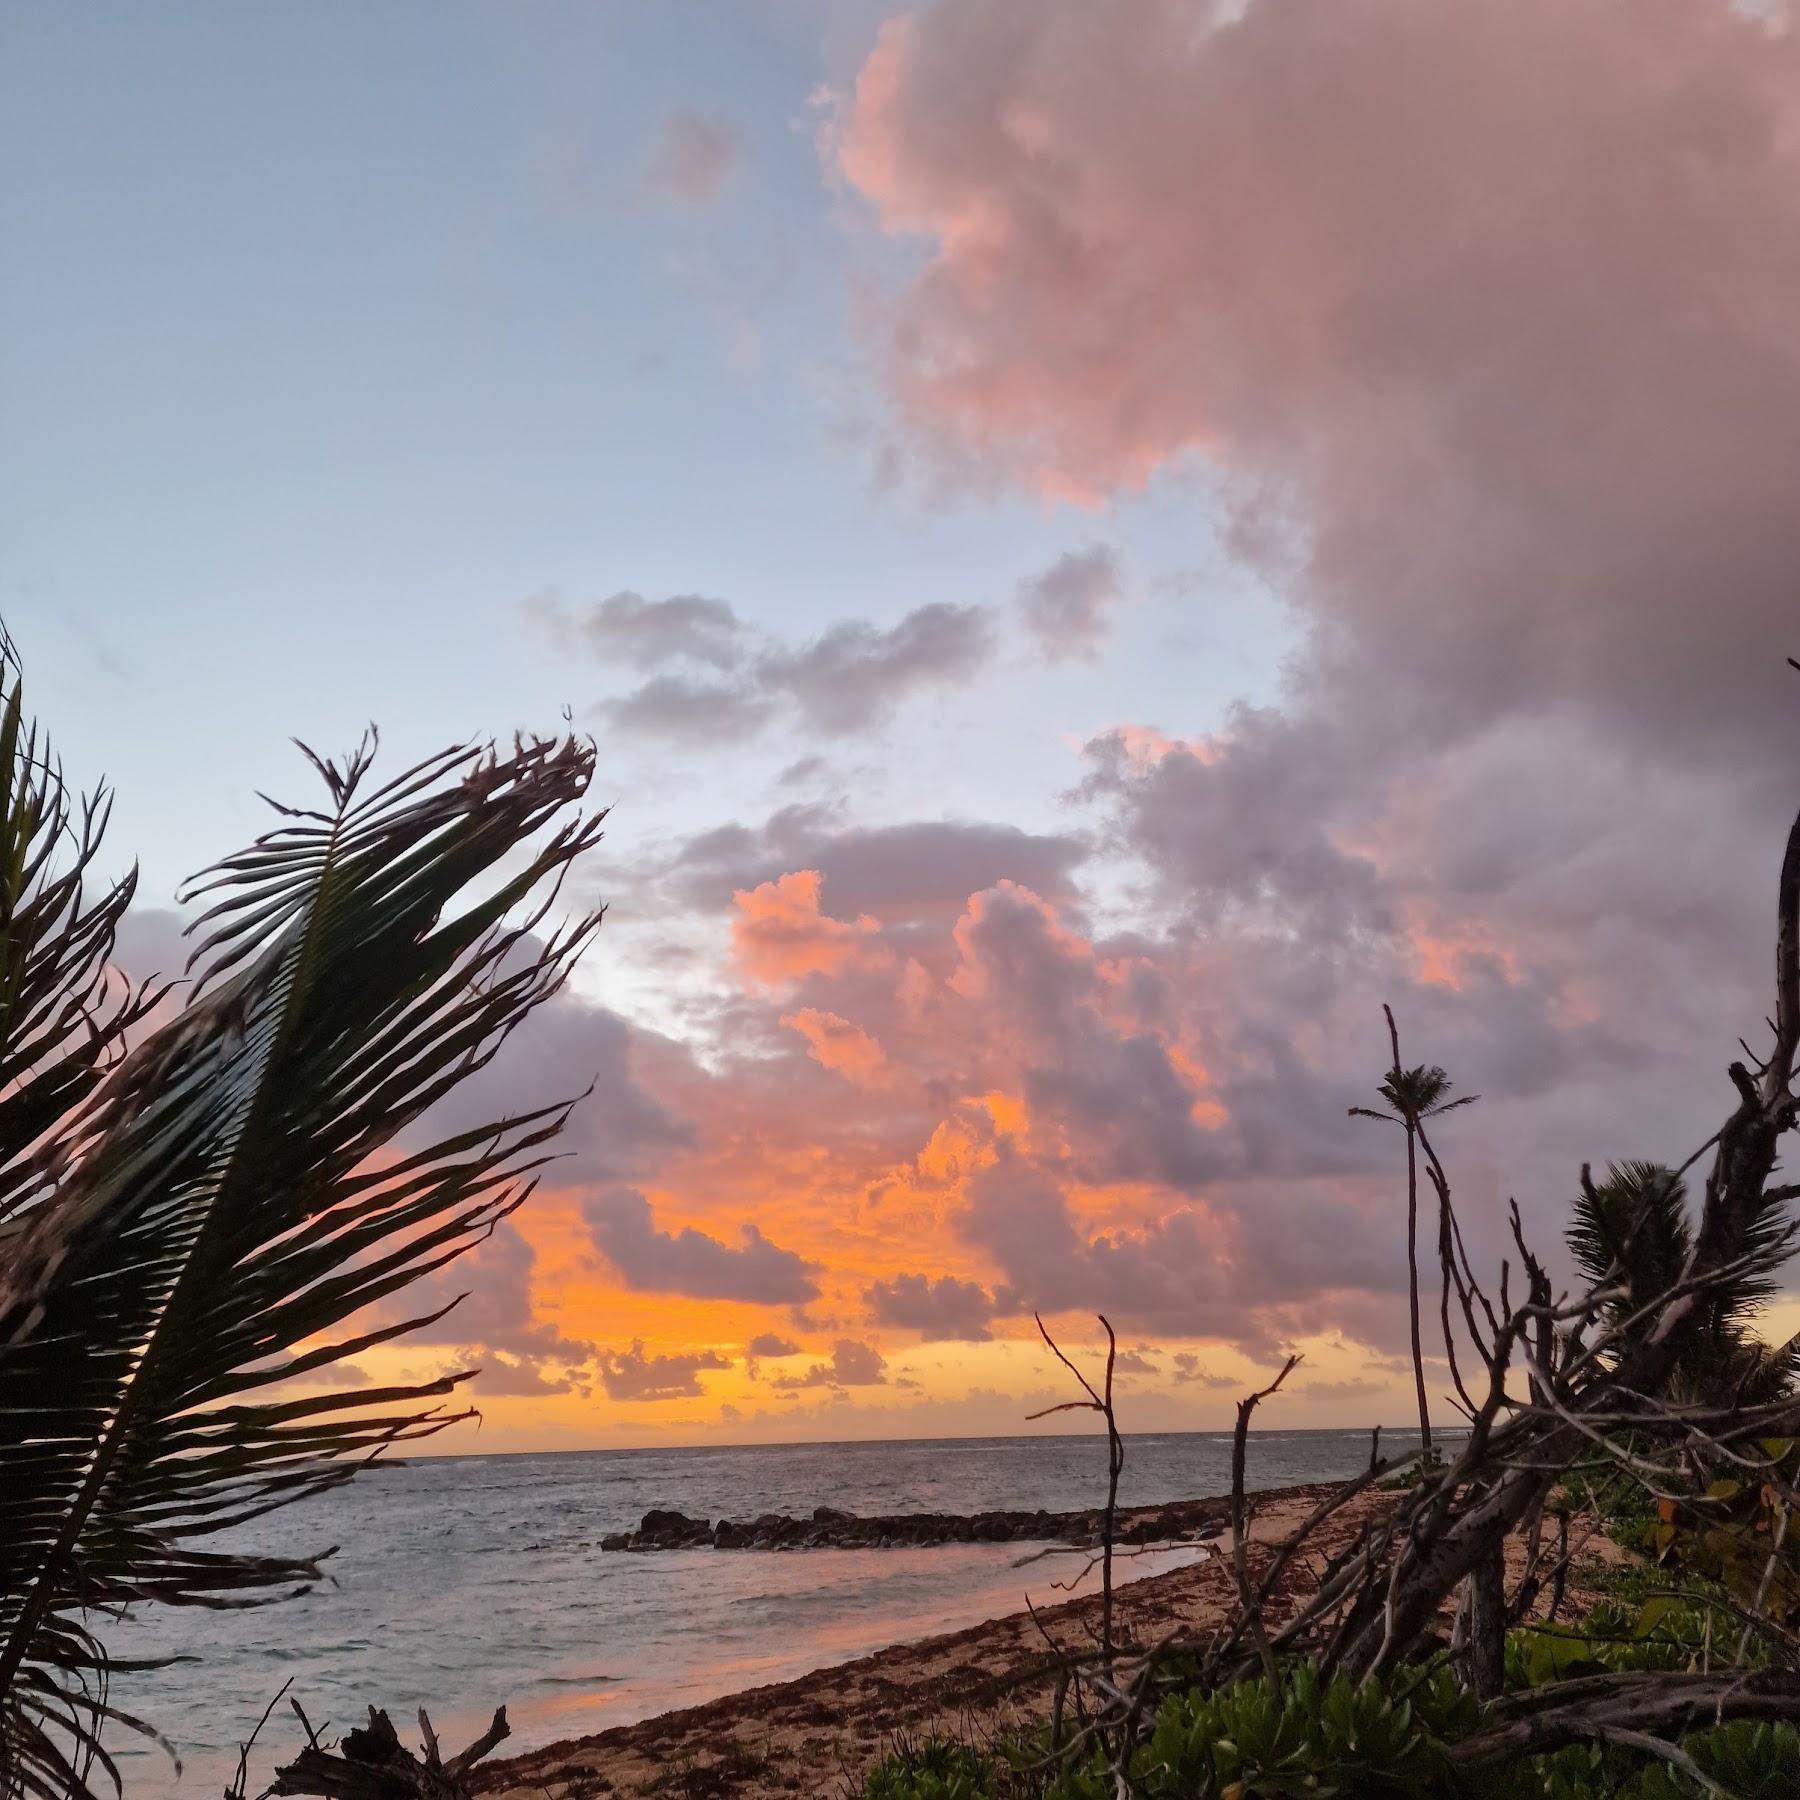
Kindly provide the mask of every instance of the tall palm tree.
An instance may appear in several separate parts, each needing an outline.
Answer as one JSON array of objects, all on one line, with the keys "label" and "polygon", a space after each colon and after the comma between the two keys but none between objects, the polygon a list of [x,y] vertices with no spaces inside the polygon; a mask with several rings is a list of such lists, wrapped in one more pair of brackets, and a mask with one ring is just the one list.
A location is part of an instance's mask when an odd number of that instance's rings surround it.
[{"label": "tall palm tree", "polygon": [[[1602,1321],[1618,1333],[1616,1353],[1623,1354],[1650,1328],[1642,1317],[1651,1302],[1677,1284],[1694,1247],[1685,1184],[1677,1172],[1657,1163],[1629,1161],[1609,1166],[1606,1179],[1597,1185],[1585,1176],[1565,1236],[1574,1261],[1591,1286],[1609,1291]],[[1776,1401],[1791,1392],[1800,1373],[1800,1339],[1774,1348],[1757,1339],[1751,1323],[1756,1310],[1779,1290],[1775,1272],[1789,1247],[1787,1220],[1780,1206],[1768,1207],[1748,1224],[1743,1248],[1744,1268],[1730,1280],[1716,1285],[1682,1343],[1668,1387],[1671,1398],[1712,1403],[1732,1398],[1751,1405]]]},{"label": "tall palm tree", "polygon": [[568,1108],[562,1102],[489,1124],[434,1129],[427,1115],[559,986],[599,918],[545,927],[558,882],[599,829],[578,811],[594,770],[592,746],[573,740],[455,747],[380,785],[372,778],[373,737],[342,763],[310,758],[326,792],[316,809],[279,807],[276,827],[205,877],[191,992],[174,1018],[155,1024],[149,995],[109,979],[113,933],[130,895],[130,880],[85,898],[105,805],[72,801],[24,716],[10,663],[0,757],[0,1410],[0,1800],[49,1800],[120,1780],[105,1746],[107,1659],[97,1621],[136,1601],[205,1606],[269,1600],[317,1578],[316,1554],[251,1555],[206,1547],[207,1535],[345,1481],[368,1458],[469,1415],[443,1404],[474,1371],[380,1387],[319,1389],[332,1365],[433,1321],[368,1310],[475,1244],[524,1199]]},{"label": "tall palm tree", "polygon": [[1422,1065],[1409,1069],[1402,1066],[1396,1022],[1391,1007],[1384,1005],[1392,1056],[1391,1067],[1378,1089],[1386,1109],[1351,1107],[1348,1114],[1402,1125],[1406,1136],[1407,1172],[1407,1244],[1411,1345],[1423,1453],[1429,1456],[1433,1448],[1423,1364],[1416,1241],[1418,1180],[1417,1153],[1421,1122],[1475,1102],[1477,1095],[1447,1098],[1452,1084],[1442,1067]]}]

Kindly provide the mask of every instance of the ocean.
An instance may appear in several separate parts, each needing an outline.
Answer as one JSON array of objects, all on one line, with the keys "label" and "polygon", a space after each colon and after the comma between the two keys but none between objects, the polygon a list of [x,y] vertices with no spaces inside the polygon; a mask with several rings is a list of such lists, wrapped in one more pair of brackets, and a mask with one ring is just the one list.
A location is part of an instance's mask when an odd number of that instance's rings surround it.
[{"label": "ocean", "polygon": [[[410,1741],[416,1709],[425,1706],[448,1753],[480,1732],[497,1703],[508,1706],[512,1752],[600,1730],[1021,1609],[1025,1601],[1064,1598],[1050,1587],[1082,1564],[1061,1556],[1020,1566],[1028,1544],[967,1544],[881,1550],[599,1552],[603,1535],[632,1527],[651,1506],[738,1520],[769,1511],[805,1514],[821,1503],[861,1513],[1081,1508],[1104,1500],[1105,1439],[1065,1436],[428,1458],[362,1474],[346,1487],[232,1533],[245,1548],[337,1548],[328,1582],[300,1598],[249,1610],[148,1609],[123,1624],[97,1622],[114,1658],[189,1656],[164,1670],[115,1676],[112,1701],[158,1725],[181,1754],[178,1772],[166,1752],[120,1733],[110,1737],[130,1796],[218,1798],[235,1770],[238,1746],[286,1679],[321,1734],[362,1721],[370,1702],[387,1708]],[[1228,1492],[1230,1439],[1221,1433],[1130,1436],[1120,1498],[1133,1505]],[[1249,1440],[1249,1485],[1271,1487],[1349,1476],[1367,1465],[1369,1434],[1361,1431],[1255,1431]],[[300,1728],[284,1703],[268,1723],[250,1766],[252,1795],[296,1747]],[[1195,1556],[1191,1547],[1126,1562],[1120,1575],[1139,1578]],[[1388,1433],[1383,1451],[1406,1449],[1417,1437]]]}]

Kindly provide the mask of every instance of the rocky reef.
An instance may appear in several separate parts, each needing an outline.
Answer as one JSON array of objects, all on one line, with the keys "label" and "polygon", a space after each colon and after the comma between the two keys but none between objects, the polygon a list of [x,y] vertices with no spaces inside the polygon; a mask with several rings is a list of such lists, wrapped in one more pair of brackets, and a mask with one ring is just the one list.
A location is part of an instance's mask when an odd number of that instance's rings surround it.
[{"label": "rocky reef", "polygon": [[[864,1516],[821,1505],[807,1519],[774,1512],[743,1520],[695,1518],[669,1508],[646,1511],[636,1530],[608,1535],[600,1543],[604,1551],[650,1551],[697,1548],[783,1550],[826,1548],[883,1548],[957,1543],[1030,1541],[1092,1547],[1100,1543],[1104,1518],[1099,1508],[1070,1512],[989,1510],[972,1514],[924,1513]],[[1218,1536],[1229,1523],[1229,1502],[1219,1498],[1118,1510],[1114,1542],[1132,1546],[1165,1542],[1199,1542]]]}]

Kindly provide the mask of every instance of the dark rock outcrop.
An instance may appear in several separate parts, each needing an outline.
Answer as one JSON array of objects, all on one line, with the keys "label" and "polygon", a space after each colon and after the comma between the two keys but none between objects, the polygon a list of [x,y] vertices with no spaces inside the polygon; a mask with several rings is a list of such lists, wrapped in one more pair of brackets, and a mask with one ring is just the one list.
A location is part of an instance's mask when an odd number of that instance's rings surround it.
[{"label": "dark rock outcrop", "polygon": [[[694,1519],[674,1509],[653,1509],[644,1515],[636,1532],[614,1533],[602,1538],[600,1549],[644,1551],[707,1547],[723,1549],[882,1548],[950,1543],[1035,1541],[1093,1547],[1100,1543],[1103,1517],[1099,1509],[1065,1512],[986,1511],[970,1515],[932,1513],[864,1516],[820,1505],[808,1520],[770,1512],[746,1521]],[[1222,1498],[1120,1510],[1115,1523],[1115,1542],[1121,1546],[1204,1541],[1220,1535],[1229,1520],[1229,1502]]]}]

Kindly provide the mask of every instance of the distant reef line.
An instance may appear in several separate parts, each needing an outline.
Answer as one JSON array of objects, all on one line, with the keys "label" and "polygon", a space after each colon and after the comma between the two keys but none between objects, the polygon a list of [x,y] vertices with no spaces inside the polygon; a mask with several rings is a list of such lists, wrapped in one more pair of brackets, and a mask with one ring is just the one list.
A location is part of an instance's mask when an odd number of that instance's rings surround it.
[{"label": "distant reef line", "polygon": [[[1092,1548],[1101,1544],[1105,1510],[1091,1507],[1074,1511],[985,1510],[972,1513],[918,1513],[862,1515],[821,1504],[807,1518],[772,1512],[745,1519],[693,1517],[674,1509],[658,1508],[646,1512],[636,1530],[610,1534],[601,1540],[602,1551],[645,1552],[698,1548],[776,1550],[913,1547],[944,1544],[1032,1541]],[[1230,1501],[1222,1497],[1117,1509],[1113,1541],[1123,1545],[1209,1541],[1229,1526]]]}]

